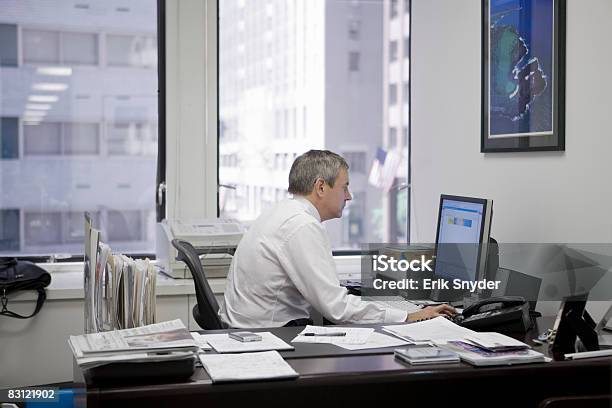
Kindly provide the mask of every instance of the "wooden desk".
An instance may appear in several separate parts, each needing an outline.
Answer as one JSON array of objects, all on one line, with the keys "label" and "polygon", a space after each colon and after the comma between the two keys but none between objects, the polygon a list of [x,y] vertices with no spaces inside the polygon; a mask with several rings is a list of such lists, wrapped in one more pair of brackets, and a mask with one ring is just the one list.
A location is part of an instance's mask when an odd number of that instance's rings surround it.
[{"label": "wooden desk", "polygon": [[[232,407],[242,403],[252,406],[316,407],[327,406],[366,406],[378,407],[382,404],[399,404],[412,406],[435,407],[450,403],[452,407],[473,406],[497,407],[501,406],[524,407],[535,407],[547,397],[609,394],[611,390],[611,375],[612,359],[606,358],[496,367],[473,367],[463,363],[439,365],[409,366],[395,360],[391,350],[378,349],[371,354],[347,352],[343,355],[307,356],[300,344],[295,344],[297,352],[282,352],[283,356],[300,375],[297,380],[220,384],[212,384],[206,372],[199,367],[191,380],[182,383],[109,387],[87,387],[87,407],[110,406],[164,406],[168,407],[189,406],[207,407],[214,406]],[[290,339],[300,328],[271,329],[284,339]],[[311,347],[335,347],[328,345],[307,345]],[[536,333],[536,328],[527,338]]]}]

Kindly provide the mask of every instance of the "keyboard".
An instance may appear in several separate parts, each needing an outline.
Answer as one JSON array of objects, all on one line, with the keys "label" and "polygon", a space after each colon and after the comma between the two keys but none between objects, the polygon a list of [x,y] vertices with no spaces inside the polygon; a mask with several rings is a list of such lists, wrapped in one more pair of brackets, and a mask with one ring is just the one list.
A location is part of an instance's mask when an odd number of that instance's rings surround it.
[{"label": "keyboard", "polygon": [[408,313],[414,313],[423,307],[405,299],[401,297],[397,296],[398,297],[391,297],[382,299],[378,299],[371,302],[383,307],[386,308],[393,308],[405,311]]}]

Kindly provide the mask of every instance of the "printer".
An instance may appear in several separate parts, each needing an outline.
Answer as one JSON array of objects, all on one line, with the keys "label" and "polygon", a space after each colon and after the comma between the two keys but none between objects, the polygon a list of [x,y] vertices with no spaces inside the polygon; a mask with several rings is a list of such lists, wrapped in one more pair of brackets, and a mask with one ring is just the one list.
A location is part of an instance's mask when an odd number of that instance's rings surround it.
[{"label": "printer", "polygon": [[188,242],[195,248],[199,255],[207,277],[211,278],[226,277],[228,269],[237,246],[244,233],[244,226],[235,220],[218,218],[220,219],[180,220],[162,220],[157,226],[156,252],[159,266],[165,274],[174,278],[191,278],[190,272],[184,263],[176,260],[177,251],[172,244],[172,239],[180,239]]}]

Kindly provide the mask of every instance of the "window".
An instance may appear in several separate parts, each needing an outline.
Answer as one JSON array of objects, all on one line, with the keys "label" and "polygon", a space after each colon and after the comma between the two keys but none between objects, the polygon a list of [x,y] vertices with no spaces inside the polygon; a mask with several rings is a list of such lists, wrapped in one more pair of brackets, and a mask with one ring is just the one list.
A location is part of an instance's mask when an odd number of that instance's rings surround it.
[{"label": "window", "polygon": [[389,7],[390,18],[392,19],[398,16],[398,0],[390,0]]},{"label": "window", "polygon": [[61,214],[58,210],[57,212],[27,212],[25,215],[25,227],[24,231],[26,246],[29,247],[34,247],[46,245],[53,245],[61,242]]},{"label": "window", "polygon": [[72,123],[64,126],[63,143],[63,153],[66,155],[97,155],[99,152],[99,142],[98,125],[94,123]]},{"label": "window", "polygon": [[[63,223],[64,227],[62,233],[62,241],[65,243],[80,245],[84,242],[83,213],[74,211],[64,213],[64,218]],[[100,225],[100,212],[89,212],[94,225]]]},{"label": "window", "polygon": [[154,122],[149,123],[135,122],[120,122],[108,124],[107,129],[107,147],[109,156],[151,156],[156,154],[157,144],[157,124]]},{"label": "window", "polygon": [[389,105],[393,105],[397,104],[397,85],[395,84],[390,84],[388,88],[388,101]]},{"label": "window", "polygon": [[404,58],[408,58],[410,54],[410,41],[409,37],[404,37],[403,40],[403,54]]},{"label": "window", "polygon": [[59,49],[59,33],[54,31],[48,31],[25,29],[23,31],[23,59],[25,63],[56,63],[60,62]]},{"label": "window", "polygon": [[19,250],[20,242],[20,213],[19,209],[0,209],[0,252],[13,252]]},{"label": "window", "polygon": [[355,19],[351,19],[349,22],[349,39],[354,40],[356,40],[355,41],[360,39],[360,21]]},{"label": "window", "polygon": [[351,51],[350,53],[349,51],[349,71],[354,72],[359,71],[359,63],[360,53],[355,51]]},{"label": "window", "polygon": [[121,66],[144,67],[155,67],[157,63],[157,52],[156,41],[154,37],[150,36],[116,35],[109,35],[106,37],[107,49],[107,62],[109,66]]},{"label": "window", "polygon": [[62,0],[24,0],[3,5],[0,32],[0,85],[2,99],[0,106],[0,172],[4,175],[2,189],[12,193],[0,195],[0,256],[24,256],[66,253],[77,255],[82,253],[84,212],[92,213],[95,224],[114,251],[128,253],[150,253],[154,252],[155,208],[155,183],[158,147],[157,0],[122,0],[121,7],[77,7]]},{"label": "window", "polygon": [[98,65],[98,34],[89,32],[67,32],[51,30],[41,30],[25,28],[23,31],[23,57],[25,63],[41,64],[44,63],[59,63],[75,65]]},{"label": "window", "polygon": [[351,175],[352,174],[358,173],[363,174],[366,172],[366,152],[345,152],[341,154],[345,159],[349,165]]},{"label": "window", "polygon": [[73,33],[65,32],[61,34],[62,40],[62,51],[63,55],[62,62],[64,63],[76,65],[94,65],[98,64],[98,39],[96,34],[90,33]]},{"label": "window", "polygon": [[0,119],[0,141],[1,159],[13,159],[18,158],[19,153],[18,150],[18,118],[12,117],[4,117]]},{"label": "window", "polygon": [[26,156],[47,155],[98,155],[100,150],[99,147],[99,140],[98,125],[94,123],[71,123],[49,122],[43,122],[36,124],[24,124],[24,153]]},{"label": "window", "polygon": [[[295,158],[310,149],[328,149],[344,155],[350,166],[351,188],[354,200],[345,210],[342,218],[325,223],[334,250],[359,249],[363,243],[391,240],[407,241],[406,224],[389,227],[396,219],[396,203],[390,204],[392,192],[383,190],[387,184],[369,180],[370,172],[376,165],[376,156],[365,154],[387,146],[388,132],[380,123],[398,126],[390,121],[389,103],[398,104],[400,83],[389,84],[385,78],[389,68],[391,51],[395,61],[399,58],[402,35],[390,39],[383,28],[389,18],[387,2],[364,0],[338,1],[297,1],[295,7],[285,7],[293,2],[278,1],[271,15],[266,12],[266,2],[231,0],[219,1],[218,39],[219,43],[219,183],[236,187],[235,194],[225,193],[219,199],[220,215],[248,222],[254,220],[267,207],[287,195],[288,173]],[[240,167],[225,167],[223,156],[236,154],[240,161]],[[257,73],[272,60],[274,69],[264,76]],[[394,17],[400,12],[398,2],[393,1]],[[396,177],[409,173],[403,168]]]},{"label": "window", "polygon": [[0,24],[0,66],[9,67],[17,66],[18,60],[17,33],[17,26],[14,24]]},{"label": "window", "polygon": [[397,128],[395,127],[390,127],[389,130],[389,135],[388,148],[391,149],[395,148],[397,145]]},{"label": "window", "polygon": [[346,231],[345,238],[347,242],[361,241],[363,239],[364,231],[364,218],[366,215],[365,211],[366,207],[366,202],[367,196],[363,193],[355,193],[351,202],[350,202],[347,210],[348,214],[344,215],[349,219],[346,225]]},{"label": "window", "polygon": [[393,62],[397,61],[398,57],[398,42],[395,40],[389,42],[389,62]]},{"label": "window", "polygon": [[61,123],[57,122],[42,122],[35,125],[24,125],[24,155],[57,155],[61,154]]},{"label": "window", "polygon": [[108,241],[112,243],[115,242],[137,241],[142,239],[142,234],[143,224],[142,215],[140,211],[131,210],[127,211],[115,211],[108,211],[107,231],[108,229]]}]

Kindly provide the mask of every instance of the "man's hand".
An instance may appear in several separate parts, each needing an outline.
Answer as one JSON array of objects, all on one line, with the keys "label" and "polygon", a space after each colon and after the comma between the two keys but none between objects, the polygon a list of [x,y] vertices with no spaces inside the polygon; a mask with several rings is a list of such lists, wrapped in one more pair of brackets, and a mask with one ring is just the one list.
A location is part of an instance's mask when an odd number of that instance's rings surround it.
[{"label": "man's hand", "polygon": [[438,316],[442,316],[451,317],[457,314],[456,310],[448,304],[442,304],[435,306],[429,306],[422,309],[417,312],[408,315],[406,322],[412,322],[427,319],[433,318]]}]

